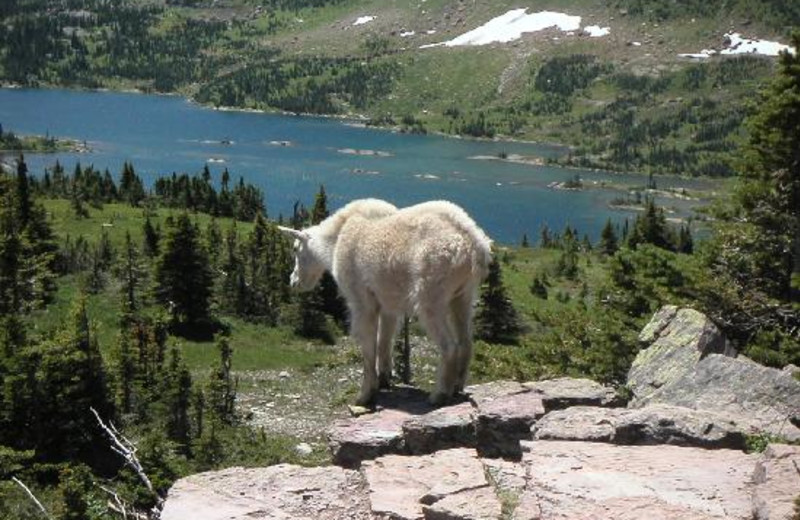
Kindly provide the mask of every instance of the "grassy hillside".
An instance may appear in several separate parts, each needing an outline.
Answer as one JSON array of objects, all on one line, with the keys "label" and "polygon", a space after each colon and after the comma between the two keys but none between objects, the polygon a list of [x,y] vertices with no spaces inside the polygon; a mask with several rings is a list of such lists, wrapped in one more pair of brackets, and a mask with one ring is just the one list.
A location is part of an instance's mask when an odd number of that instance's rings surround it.
[{"label": "grassy hillside", "polygon": [[[756,57],[718,58],[697,62],[677,55],[723,46],[723,34],[737,30],[747,37],[783,39],[800,18],[794,5],[780,0],[739,0],[735,2],[694,2],[664,5],[643,0],[543,2],[387,1],[352,0],[320,1],[132,2],[112,10],[97,0],[79,0],[69,9],[46,11],[44,0],[17,0],[4,6],[8,23],[0,28],[0,78],[13,83],[120,88],[180,92],[207,104],[302,112],[367,116],[375,124],[396,126],[407,131],[426,131],[558,142],[575,146],[565,163],[621,170],[720,176],[735,173],[731,159],[743,134],[741,123],[754,93],[772,76],[773,59]],[[513,8],[528,7],[530,12],[550,10],[582,17],[581,25],[608,27],[611,34],[600,38],[548,29],[502,45],[422,49],[423,45],[450,40]],[[361,16],[375,17],[369,22],[354,24]]]}]

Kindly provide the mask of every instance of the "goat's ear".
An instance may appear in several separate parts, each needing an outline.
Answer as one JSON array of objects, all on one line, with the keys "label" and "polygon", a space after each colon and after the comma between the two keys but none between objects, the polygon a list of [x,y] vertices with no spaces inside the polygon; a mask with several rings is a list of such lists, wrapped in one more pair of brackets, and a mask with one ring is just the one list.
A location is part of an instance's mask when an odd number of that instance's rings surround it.
[{"label": "goat's ear", "polygon": [[296,239],[303,241],[307,241],[309,239],[309,235],[305,232],[300,230],[295,230],[295,229],[282,226],[277,226],[280,231],[286,235],[291,238]]}]

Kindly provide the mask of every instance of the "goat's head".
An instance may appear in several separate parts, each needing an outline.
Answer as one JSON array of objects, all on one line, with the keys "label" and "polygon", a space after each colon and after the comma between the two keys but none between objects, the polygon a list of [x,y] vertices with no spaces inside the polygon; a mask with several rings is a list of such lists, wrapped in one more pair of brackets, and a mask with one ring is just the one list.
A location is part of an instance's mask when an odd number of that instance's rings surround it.
[{"label": "goat's head", "polygon": [[319,282],[325,270],[325,266],[319,256],[314,247],[315,238],[312,228],[301,231],[280,226],[279,229],[293,240],[293,251],[295,262],[293,270],[291,274],[290,283],[291,287],[299,291],[304,292],[312,290]]}]

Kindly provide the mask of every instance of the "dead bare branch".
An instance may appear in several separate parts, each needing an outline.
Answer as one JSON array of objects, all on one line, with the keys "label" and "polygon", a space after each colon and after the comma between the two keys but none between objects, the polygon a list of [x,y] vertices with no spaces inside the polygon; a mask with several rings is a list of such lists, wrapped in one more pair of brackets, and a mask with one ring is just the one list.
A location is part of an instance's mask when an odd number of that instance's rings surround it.
[{"label": "dead bare branch", "polygon": [[49,520],[52,520],[52,518],[45,508],[29,488],[25,484],[15,477],[12,477],[11,480],[20,486],[34,503],[43,515],[43,516]]},{"label": "dead bare branch", "polygon": [[92,407],[90,407],[91,412],[93,413],[100,426],[112,441],[111,448],[123,458],[128,466],[135,472],[148,490],[156,498],[156,504],[153,512],[156,518],[163,507],[164,503],[164,498],[156,492],[149,478],[146,474],[141,464],[136,455],[136,448],[135,444],[121,434],[110,421],[107,426],[103,421],[96,410]]}]

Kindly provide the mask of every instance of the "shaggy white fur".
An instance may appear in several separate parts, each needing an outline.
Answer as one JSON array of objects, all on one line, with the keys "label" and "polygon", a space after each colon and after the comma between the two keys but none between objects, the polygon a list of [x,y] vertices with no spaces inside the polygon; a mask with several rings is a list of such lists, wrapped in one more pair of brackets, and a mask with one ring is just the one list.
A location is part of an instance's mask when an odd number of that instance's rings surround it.
[{"label": "shaggy white fur", "polygon": [[364,405],[373,401],[380,384],[388,384],[392,368],[391,350],[399,319],[405,314],[416,313],[432,340],[439,346],[441,355],[436,389],[431,396],[431,402],[440,403],[464,388],[472,352],[472,325],[473,309],[479,286],[486,275],[491,257],[491,240],[460,207],[445,201],[431,201],[399,210],[390,204],[376,199],[367,199],[352,202],[318,225],[299,231],[281,228],[295,238],[295,266],[290,283],[300,290],[312,290],[326,268],[331,272],[350,309],[352,335],[361,346],[364,364],[363,382],[357,403]]}]

